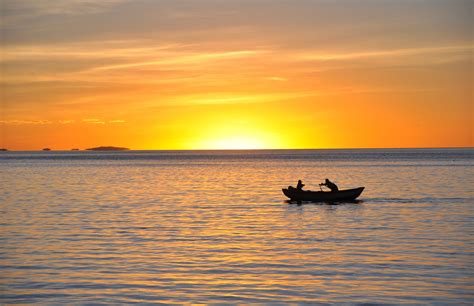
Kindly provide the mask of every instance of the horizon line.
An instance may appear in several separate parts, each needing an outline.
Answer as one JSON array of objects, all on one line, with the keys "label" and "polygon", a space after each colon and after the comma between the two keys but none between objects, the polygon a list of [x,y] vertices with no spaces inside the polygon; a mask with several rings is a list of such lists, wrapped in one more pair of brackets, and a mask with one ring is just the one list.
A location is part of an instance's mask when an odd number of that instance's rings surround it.
[{"label": "horizon line", "polygon": [[464,147],[452,146],[454,147],[351,147],[345,148],[341,147],[333,148],[325,147],[327,148],[259,148],[251,149],[253,148],[233,149],[132,149],[126,148],[126,150],[99,150],[79,149],[75,150],[71,149],[52,149],[48,150],[38,149],[31,150],[13,149],[1,148],[0,152],[116,152],[139,151],[165,151],[172,152],[195,151],[221,151],[225,152],[236,151],[270,151],[299,150],[371,150],[394,149],[462,149],[474,149],[474,146],[470,146]]}]

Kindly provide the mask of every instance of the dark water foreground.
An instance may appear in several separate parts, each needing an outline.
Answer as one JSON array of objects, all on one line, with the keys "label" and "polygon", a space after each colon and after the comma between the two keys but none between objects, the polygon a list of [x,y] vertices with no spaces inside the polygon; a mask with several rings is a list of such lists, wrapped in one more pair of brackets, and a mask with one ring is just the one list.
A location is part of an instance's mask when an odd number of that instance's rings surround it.
[{"label": "dark water foreground", "polygon": [[[53,304],[182,303],[354,303],[468,305],[474,304],[474,221],[474,149],[453,149],[449,150],[346,150],[215,152],[210,151],[180,152],[0,152],[0,304],[29,303]],[[341,188],[366,186],[359,204],[329,205],[288,205],[280,189],[301,178],[311,190],[326,177],[333,179]]]}]

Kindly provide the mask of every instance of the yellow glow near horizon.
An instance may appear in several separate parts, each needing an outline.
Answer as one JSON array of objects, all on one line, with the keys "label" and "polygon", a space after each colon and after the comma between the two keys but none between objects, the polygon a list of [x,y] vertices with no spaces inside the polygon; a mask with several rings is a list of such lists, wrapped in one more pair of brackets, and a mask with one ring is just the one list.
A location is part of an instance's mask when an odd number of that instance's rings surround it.
[{"label": "yellow glow near horizon", "polygon": [[233,137],[221,139],[208,140],[203,143],[203,148],[206,148],[220,150],[237,150],[258,149],[265,149],[267,148],[262,140],[254,139],[247,137],[243,136],[241,137]]},{"label": "yellow glow near horizon", "polygon": [[203,130],[198,134],[186,140],[186,149],[199,149],[222,150],[238,150],[261,149],[268,149],[284,147],[281,140],[272,133],[262,130],[261,126],[254,125],[234,124],[225,124],[217,122]]}]

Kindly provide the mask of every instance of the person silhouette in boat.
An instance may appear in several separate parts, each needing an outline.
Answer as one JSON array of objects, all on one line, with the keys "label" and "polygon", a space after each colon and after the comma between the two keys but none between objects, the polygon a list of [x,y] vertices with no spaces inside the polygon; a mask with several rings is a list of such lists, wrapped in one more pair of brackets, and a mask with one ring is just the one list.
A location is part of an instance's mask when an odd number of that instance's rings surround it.
[{"label": "person silhouette in boat", "polygon": [[326,178],[324,183],[318,184],[321,186],[325,186],[329,188],[332,192],[338,191],[338,189],[337,185],[332,182],[328,179]]},{"label": "person silhouette in boat", "polygon": [[296,188],[298,191],[302,191],[302,189],[305,185],[303,184],[301,180],[298,180],[298,182]]}]

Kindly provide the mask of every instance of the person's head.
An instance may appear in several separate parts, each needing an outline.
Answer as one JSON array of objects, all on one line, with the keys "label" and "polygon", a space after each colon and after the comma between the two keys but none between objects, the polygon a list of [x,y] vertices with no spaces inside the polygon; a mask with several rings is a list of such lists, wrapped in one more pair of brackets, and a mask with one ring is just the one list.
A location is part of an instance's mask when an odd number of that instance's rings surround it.
[{"label": "person's head", "polygon": [[298,180],[298,183],[302,183],[302,181],[300,180]]},{"label": "person's head", "polygon": [[327,177],[325,180],[326,183],[330,181],[329,180]]}]

